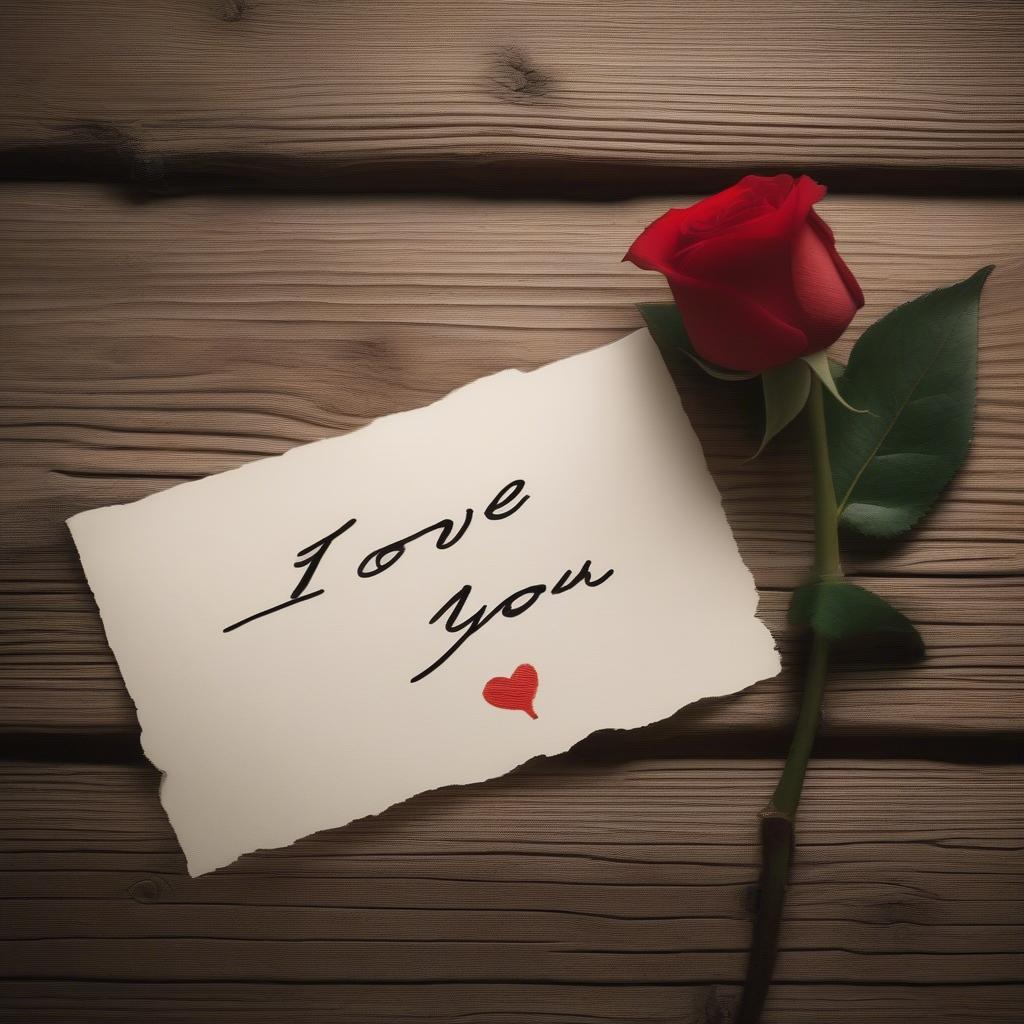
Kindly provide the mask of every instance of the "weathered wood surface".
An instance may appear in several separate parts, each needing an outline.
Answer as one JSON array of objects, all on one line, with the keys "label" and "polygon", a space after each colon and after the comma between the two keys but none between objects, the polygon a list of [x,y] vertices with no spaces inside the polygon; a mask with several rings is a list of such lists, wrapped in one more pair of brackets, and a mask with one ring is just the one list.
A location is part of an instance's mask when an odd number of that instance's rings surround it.
[{"label": "weathered wood surface", "polygon": [[[446,1024],[465,1019],[477,1024],[509,1024],[510,1019],[525,1024],[728,1024],[726,1014],[739,998],[737,985],[621,985],[477,983],[379,985],[361,984],[160,983],[56,981],[0,983],[0,1020],[14,1024],[139,1024],[208,1024]],[[1023,991],[1018,985],[857,986],[828,984],[775,984],[763,1023],[771,1024],[981,1024],[1010,1024],[1019,1024]]]},{"label": "weathered wood surface", "polygon": [[[598,735],[571,752],[483,785],[426,794],[388,812],[190,881],[156,797],[157,774],[139,761],[135,720],[62,522],[79,509],[130,499],[428,402],[474,378],[512,364],[526,369],[617,337],[638,325],[633,302],[668,296],[658,278],[617,262],[628,242],[670,199],[595,205],[430,199],[204,198],[136,205],[94,187],[14,185],[0,190],[0,727],[0,1020],[13,1023],[163,1022],[728,1024],[738,994],[756,875],[756,817],[774,782],[792,715],[799,644],[783,628],[784,603],[810,557],[806,461],[793,435],[750,466],[757,394],[680,374],[679,383],[788,667],[781,678],[626,735]],[[854,546],[847,567],[918,621],[931,652],[922,666],[836,670],[801,818],[801,839],[778,973],[765,1021],[774,1024],[1015,1024],[1024,1017],[1022,770],[1019,761],[1022,718],[1024,523],[1024,200],[990,196],[1019,191],[1024,167],[1024,6],[1008,0],[837,3],[669,2],[315,2],[311,0],[10,0],[0,6],[0,177],[126,181],[143,193],[211,189],[463,191],[581,197],[710,190],[748,170],[817,172],[834,190],[974,193],[984,200],[833,196],[823,208],[869,297],[858,326],[899,302],[993,262],[1000,264],[984,295],[977,438],[966,469],[908,544]]]},{"label": "weathered wood surface", "polygon": [[[987,736],[994,744],[989,756],[1006,756],[1008,737],[1021,732],[1024,715],[1019,666],[1024,652],[1019,613],[1024,603],[1024,583],[1018,578],[950,580],[867,577],[859,581],[892,601],[917,624],[931,652],[924,663],[904,666],[837,665],[830,676],[829,697],[822,729],[823,738],[866,737],[898,739],[903,742],[926,736]],[[37,573],[23,560],[16,561],[4,584],[10,608],[2,615],[6,652],[0,666],[3,732],[137,732],[135,712],[105,641],[99,617],[69,550],[59,564]],[[619,738],[619,746],[641,745],[678,756],[708,748],[702,733],[713,736],[713,749],[741,753],[750,748],[752,734],[782,750],[795,714],[803,646],[785,627],[786,591],[763,592],[760,611],[779,641],[785,667],[782,674],[736,696],[700,702],[635,738]],[[169,481],[148,479],[148,484],[166,485]]]},{"label": "weathered wood surface", "polygon": [[1014,187],[1024,166],[1024,79],[1019,70],[1024,8],[1013,0],[937,0],[899,5],[883,0],[851,4],[697,0],[688,4],[615,0],[581,6],[568,0],[388,2],[333,3],[310,0],[63,0],[8,0],[1,6],[0,147],[9,174],[117,176],[154,189],[218,181],[231,189],[245,183],[282,187],[532,190],[554,192],[670,190],[724,183],[743,169],[818,169],[845,184],[919,187],[924,183],[965,191]]},{"label": "weathered wood surface", "polygon": [[[169,1014],[174,986],[198,1001],[199,1019],[214,1019],[219,1003],[256,996],[197,983],[220,981],[332,986],[316,995],[300,988],[300,1004],[330,1020],[355,1020],[355,1007],[365,1006],[369,1019],[442,1019],[455,1008],[494,1021],[511,1005],[547,1020],[725,1020],[740,976],[748,933],[751,886],[756,876],[755,816],[778,772],[778,761],[602,762],[567,755],[529,765],[503,780],[426,794],[377,817],[303,840],[288,849],[248,855],[231,868],[191,881],[157,802],[155,772],[142,766],[0,765],[0,811],[8,827],[0,841],[5,973],[35,984],[5,986],[4,995],[23,994],[26,1020],[45,1019],[40,1009],[74,978],[76,1006],[98,1008],[79,1019],[113,1019],[135,1000],[158,999]],[[968,1003],[883,986],[970,985],[976,1007],[993,1006],[993,1021],[1021,1001],[1020,966],[1024,950],[1024,816],[1019,798],[1024,768],[963,766],[907,761],[819,761],[809,782],[778,973],[781,985],[770,1021],[809,1020],[834,998],[834,1021],[966,1020]],[[606,991],[590,1004],[590,986],[621,986],[633,996],[627,1005]],[[155,991],[94,983],[163,982]],[[403,993],[384,987],[395,980],[413,985]],[[433,984],[446,986],[442,994],[419,998]]]},{"label": "weathered wood surface", "polygon": [[[379,415],[424,404],[474,378],[510,365],[528,368],[619,336],[639,325],[633,302],[667,296],[662,280],[618,261],[632,236],[664,207],[666,200],[590,205],[399,199],[191,199],[136,206],[88,186],[10,186],[0,192],[0,334],[6,346],[0,413],[4,451],[0,500],[4,649],[0,670],[0,720],[6,730],[132,732],[136,722],[62,521],[81,509],[122,501],[363,424]],[[855,548],[847,565],[919,622],[931,654],[919,667],[838,671],[831,686],[826,735],[1019,733],[1024,715],[1020,573],[1024,566],[1024,419],[1019,410],[1024,370],[1022,272],[1012,261],[1024,252],[1024,202],[863,198],[831,198],[824,208],[869,299],[854,328],[929,287],[951,282],[991,260],[1000,264],[984,297],[978,432],[971,458],[943,502],[905,544]],[[812,535],[805,458],[793,436],[752,464],[758,394],[682,374],[683,400],[701,436],[744,555],[763,591],[763,612],[780,639],[790,671],[742,696],[700,705],[679,717],[661,734],[680,751],[702,731],[744,747],[752,732],[777,734],[791,721],[799,648],[783,627],[786,593],[806,572]]]}]

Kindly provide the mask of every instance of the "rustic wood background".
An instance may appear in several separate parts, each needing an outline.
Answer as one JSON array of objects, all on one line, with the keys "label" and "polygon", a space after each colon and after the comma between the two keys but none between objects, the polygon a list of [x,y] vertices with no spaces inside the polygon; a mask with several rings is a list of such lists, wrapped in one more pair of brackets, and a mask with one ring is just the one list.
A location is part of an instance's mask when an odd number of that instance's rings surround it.
[{"label": "rustic wood background", "polygon": [[835,670],[801,817],[801,841],[768,1020],[777,1024],[1013,1022],[1024,1020],[1024,685],[1024,200],[1024,6],[1016,2],[589,2],[222,0],[7,0],[0,9],[0,323],[2,358],[0,761],[0,1019],[15,1022],[228,1022],[728,1024],[742,976],[757,862],[755,817],[775,782],[795,708],[801,645],[782,625],[787,594],[809,565],[811,522],[806,465],[797,431],[751,465],[757,394],[680,373],[679,383],[788,666],[782,677],[631,734],[600,736],[492,783],[426,794],[384,814],[190,881],[157,799],[157,775],[140,755],[137,724],[62,521],[77,510],[130,499],[434,400],[459,384],[506,366],[532,367],[620,336],[639,325],[633,302],[668,296],[659,279],[618,262],[630,239],[657,214],[750,171],[812,171],[833,188],[822,208],[869,299],[849,335],[896,303],[996,262],[983,302],[977,435],[969,463],[909,543],[851,547],[849,568],[919,622],[930,651],[924,664],[896,669],[867,664]]}]

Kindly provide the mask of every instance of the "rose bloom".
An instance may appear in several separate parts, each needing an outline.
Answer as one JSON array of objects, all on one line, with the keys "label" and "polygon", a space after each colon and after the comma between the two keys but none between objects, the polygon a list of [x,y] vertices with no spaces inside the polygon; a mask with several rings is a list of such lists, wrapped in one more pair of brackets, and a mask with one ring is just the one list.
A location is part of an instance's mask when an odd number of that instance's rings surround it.
[{"label": "rose bloom", "polygon": [[806,176],[779,175],[772,177],[749,175],[733,186],[685,209],[672,209],[655,221],[635,240],[624,258],[642,268],[660,272],[666,276],[695,351],[707,361],[727,369],[757,373],[829,347],[841,335],[864,300],[860,286],[836,251],[833,233],[812,206],[826,194],[826,188]]}]

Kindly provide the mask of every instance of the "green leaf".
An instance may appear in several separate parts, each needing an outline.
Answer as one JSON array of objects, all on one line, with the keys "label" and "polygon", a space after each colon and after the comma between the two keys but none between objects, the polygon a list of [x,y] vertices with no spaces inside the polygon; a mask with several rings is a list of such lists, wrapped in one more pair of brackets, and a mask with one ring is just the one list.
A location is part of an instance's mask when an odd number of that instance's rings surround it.
[{"label": "green leaf", "polygon": [[823,350],[801,357],[801,359],[822,382],[834,398],[845,408],[851,412],[862,413],[867,410],[854,408],[842,396],[837,388],[836,379],[831,365],[836,362],[828,357]]},{"label": "green leaf", "polygon": [[931,506],[962,463],[970,445],[975,398],[978,310],[981,289],[992,267],[985,267],[961,283],[926,294],[892,311],[868,329],[853,349],[840,386],[844,398],[852,405],[870,409],[876,415],[856,416],[830,402],[826,411],[832,469],[840,519],[844,525],[869,536],[890,537],[909,530]]},{"label": "green leaf", "polygon": [[914,657],[920,657],[924,652],[924,644],[917,630],[909,620],[880,597],[863,588],[842,580],[835,580],[808,585],[797,589],[793,594],[788,617],[791,625],[806,626],[831,641],[841,641],[871,636],[897,640],[901,648]]},{"label": "green leaf", "polygon": [[765,411],[765,422],[763,439],[753,458],[761,454],[768,442],[793,420],[805,406],[810,390],[810,371],[804,361],[796,360],[782,366],[765,371],[761,374]]},{"label": "green leaf", "polygon": [[732,381],[750,380],[758,374],[729,370],[710,363],[697,354],[693,347],[678,309],[674,303],[638,303],[637,307],[647,327],[670,367],[679,366],[678,353],[683,353],[709,375],[719,380]]}]

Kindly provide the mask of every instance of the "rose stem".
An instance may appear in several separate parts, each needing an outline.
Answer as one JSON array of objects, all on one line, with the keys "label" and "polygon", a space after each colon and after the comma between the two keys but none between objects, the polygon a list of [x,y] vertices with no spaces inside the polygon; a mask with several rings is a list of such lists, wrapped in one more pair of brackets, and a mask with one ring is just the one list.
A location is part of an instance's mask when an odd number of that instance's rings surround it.
[{"label": "rose stem", "polygon": [[[829,645],[825,637],[812,633],[805,683],[799,714],[785,766],[769,804],[760,812],[762,861],[758,900],[749,960],[737,1024],[758,1024],[772,978],[790,868],[795,844],[795,822],[808,762],[816,736],[822,706]],[[843,574],[839,558],[838,517],[827,443],[822,383],[813,377],[807,410],[812,459],[815,520],[814,582],[841,579]]]}]

